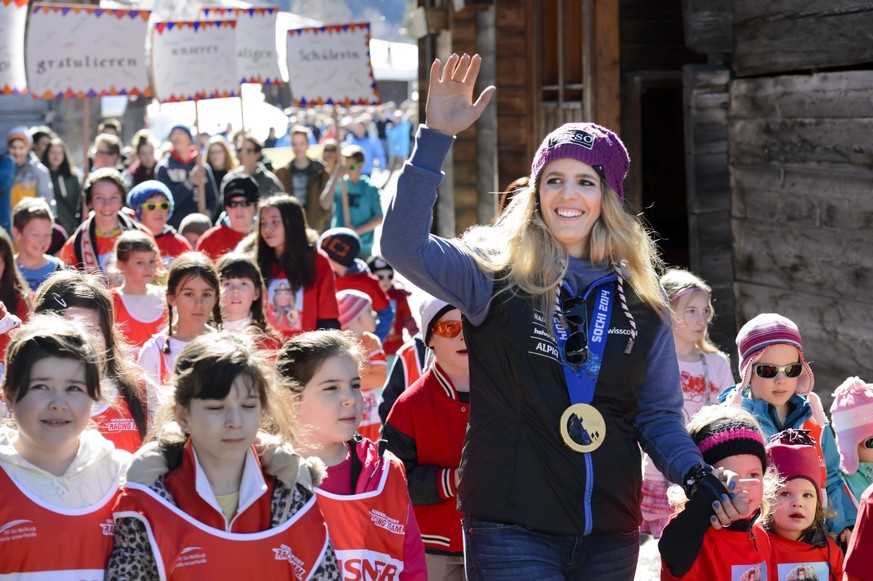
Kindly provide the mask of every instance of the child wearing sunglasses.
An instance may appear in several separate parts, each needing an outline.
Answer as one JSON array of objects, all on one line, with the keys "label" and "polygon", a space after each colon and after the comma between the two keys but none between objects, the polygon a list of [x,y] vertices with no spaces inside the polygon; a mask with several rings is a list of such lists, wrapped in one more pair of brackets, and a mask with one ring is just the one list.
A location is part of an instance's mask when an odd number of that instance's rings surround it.
[{"label": "child wearing sunglasses", "polygon": [[865,382],[858,377],[849,377],[835,390],[833,403],[830,409],[841,459],[840,467],[853,504],[858,507],[863,493],[873,482],[873,384]]},{"label": "child wearing sunglasses", "polygon": [[154,238],[160,251],[160,257],[165,267],[169,268],[175,258],[185,252],[194,250],[186,238],[181,235],[167,222],[173,214],[174,204],[173,195],[168,187],[158,180],[147,180],[131,189],[127,197],[127,205],[134,211],[136,218]]},{"label": "child wearing sunglasses", "polygon": [[406,468],[409,492],[425,546],[425,557],[428,569],[428,578],[461,580],[465,578],[461,516],[457,508],[457,489],[460,479],[459,469],[470,406],[470,388],[469,365],[460,312],[457,308],[439,299],[427,297],[422,303],[420,312],[424,338],[433,359],[433,365],[397,399],[388,416],[383,432],[390,450],[403,461]]},{"label": "child wearing sunglasses", "polygon": [[370,297],[361,291],[350,289],[337,292],[337,299],[339,310],[339,319],[342,330],[351,332],[361,344],[364,352],[364,360],[361,367],[361,390],[363,398],[363,416],[357,432],[373,441],[379,440],[382,425],[378,412],[378,407],[383,387],[387,378],[387,359],[380,340],[374,333],[376,326],[377,314],[374,310]]},{"label": "child wearing sunglasses", "polygon": [[814,376],[802,353],[802,340],[797,326],[790,320],[778,314],[766,313],[755,317],[742,327],[736,340],[740,359],[739,368],[741,383],[725,390],[719,396],[719,401],[731,405],[740,405],[754,415],[768,438],[788,428],[809,430],[826,471],[826,506],[833,516],[827,519],[828,530],[843,542],[847,541],[855,515],[855,509],[847,495],[839,468],[840,459],[831,428],[824,413],[820,399],[813,391]]}]

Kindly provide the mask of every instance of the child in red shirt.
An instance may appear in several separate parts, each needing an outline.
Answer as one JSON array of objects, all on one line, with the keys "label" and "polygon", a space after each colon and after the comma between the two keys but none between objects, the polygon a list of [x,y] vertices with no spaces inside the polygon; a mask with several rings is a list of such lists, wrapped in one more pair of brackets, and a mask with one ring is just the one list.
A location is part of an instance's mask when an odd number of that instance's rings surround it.
[{"label": "child in red shirt", "polygon": [[824,468],[808,430],[787,429],[774,435],[767,447],[768,458],[785,484],[777,491],[775,508],[764,524],[769,534],[773,553],[772,562],[778,579],[800,579],[841,580],[843,571],[843,554],[837,544],[826,535],[824,510],[820,502],[826,479]]},{"label": "child in red shirt", "polygon": [[767,462],[764,437],[757,422],[748,412],[734,407],[707,406],[701,409],[688,424],[689,433],[702,452],[704,461],[716,470],[699,479],[682,511],[672,517],[665,528],[659,544],[662,581],[678,579],[705,579],[709,581],[766,580],[772,567],[770,542],[766,531],[755,522],[761,511],[764,498],[772,494],[777,482],[774,472],[766,472]]}]

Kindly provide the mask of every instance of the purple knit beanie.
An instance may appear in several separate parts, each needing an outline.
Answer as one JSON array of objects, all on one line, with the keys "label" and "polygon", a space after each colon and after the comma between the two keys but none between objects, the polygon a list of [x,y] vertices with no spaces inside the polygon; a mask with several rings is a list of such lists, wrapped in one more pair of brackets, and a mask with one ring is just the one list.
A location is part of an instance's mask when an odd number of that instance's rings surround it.
[{"label": "purple knit beanie", "polygon": [[541,173],[547,164],[555,159],[572,158],[592,166],[602,177],[623,202],[623,182],[628,172],[630,159],[624,144],[617,135],[608,129],[593,123],[567,123],[555,130],[546,137],[535,154],[531,168],[531,182],[537,185]]},{"label": "purple knit beanie", "polygon": [[840,465],[842,470],[847,474],[854,474],[859,468],[858,444],[873,437],[873,384],[864,382],[858,377],[848,377],[836,390],[833,394],[833,403],[830,409],[832,416],[832,423],[836,437],[841,459]]}]

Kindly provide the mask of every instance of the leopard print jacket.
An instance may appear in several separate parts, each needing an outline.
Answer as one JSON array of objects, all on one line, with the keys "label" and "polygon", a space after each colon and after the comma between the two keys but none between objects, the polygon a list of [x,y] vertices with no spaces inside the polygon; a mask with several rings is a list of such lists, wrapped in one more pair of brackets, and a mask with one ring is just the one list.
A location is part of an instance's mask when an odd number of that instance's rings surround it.
[{"label": "leopard print jacket", "polygon": [[[121,518],[116,521],[114,532],[114,547],[109,559],[105,577],[106,581],[156,581],[160,578],[145,526],[141,521],[133,518]],[[289,516],[294,514],[312,498],[313,493],[298,483],[292,489],[276,478],[271,503],[271,528],[278,526],[283,515]],[[333,545],[329,543],[324,557],[311,578],[316,581],[340,580],[340,571]],[[150,487],[154,492],[175,505],[175,500],[164,484],[164,477],[160,476]],[[290,509],[286,511],[286,507],[290,502]]]}]

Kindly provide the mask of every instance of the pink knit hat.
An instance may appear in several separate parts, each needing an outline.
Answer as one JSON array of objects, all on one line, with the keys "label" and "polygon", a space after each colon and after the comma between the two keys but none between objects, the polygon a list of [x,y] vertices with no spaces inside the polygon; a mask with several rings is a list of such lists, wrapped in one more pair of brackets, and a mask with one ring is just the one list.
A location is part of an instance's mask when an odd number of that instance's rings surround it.
[{"label": "pink knit hat", "polygon": [[869,438],[873,438],[873,384],[864,382],[858,377],[848,377],[833,393],[834,400],[830,409],[841,458],[841,469],[847,474],[853,474],[859,469],[859,459],[857,451],[858,444]]},{"label": "pink knit hat", "polygon": [[797,349],[803,370],[798,378],[795,393],[802,394],[807,394],[812,391],[814,383],[814,376],[803,355],[801,337],[797,326],[790,320],[780,315],[772,313],[765,313],[757,316],[746,323],[740,330],[736,340],[740,359],[739,370],[741,381],[741,389],[750,385],[753,366],[770,347],[778,345],[787,345]]},{"label": "pink knit hat", "polygon": [[733,405],[740,405],[743,390],[750,385],[753,367],[770,347],[781,345],[786,345],[796,348],[803,367],[795,388],[795,394],[807,395],[814,419],[818,423],[823,425],[827,421],[820,398],[812,390],[814,386],[814,375],[803,354],[801,337],[798,327],[790,319],[774,313],[763,313],[748,321],[740,330],[736,340],[740,360],[739,369],[741,380],[732,400],[727,403]]},{"label": "pink knit hat", "polygon": [[347,325],[353,321],[367,309],[372,308],[372,300],[368,295],[360,291],[351,289],[348,289],[337,292],[337,301],[339,309],[339,320],[341,327],[345,330]]},{"label": "pink knit hat", "polygon": [[623,182],[628,172],[630,160],[626,148],[618,136],[608,129],[593,123],[567,123],[550,133],[541,144],[534,157],[531,169],[531,182],[537,184],[542,171],[549,162],[563,158],[572,158],[592,166],[598,172],[623,202]]}]

